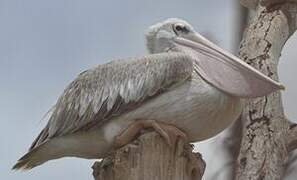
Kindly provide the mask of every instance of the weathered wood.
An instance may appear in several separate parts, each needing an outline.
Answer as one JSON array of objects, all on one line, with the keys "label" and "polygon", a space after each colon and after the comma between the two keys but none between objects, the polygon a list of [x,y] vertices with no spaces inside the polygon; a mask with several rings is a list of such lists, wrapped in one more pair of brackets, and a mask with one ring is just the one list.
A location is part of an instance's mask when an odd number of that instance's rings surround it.
[{"label": "weathered wood", "polygon": [[[284,170],[283,166],[288,157],[288,153],[296,144],[297,139],[296,126],[291,124],[285,117],[282,105],[281,92],[276,92],[267,96],[247,101],[243,112],[241,118],[243,125],[243,133],[240,153],[237,162],[236,179],[239,180],[280,180],[283,176]],[[272,1],[258,0],[256,6],[256,12],[245,32],[243,39],[240,46],[240,56],[244,61],[253,66],[274,79],[278,79],[277,67],[283,46],[288,39],[296,31],[297,13],[297,4],[286,1],[278,0]],[[268,6],[268,10],[259,4]],[[251,4],[244,4],[249,8]],[[277,7],[277,9],[269,9],[272,7]],[[241,1],[243,4],[245,1]]]},{"label": "weathered wood", "polygon": [[250,9],[256,9],[259,4],[262,6],[263,6],[270,10],[275,10],[280,9],[281,6],[286,3],[297,3],[297,0],[240,0],[240,3],[244,6]]},{"label": "weathered wood", "polygon": [[[111,155],[100,162],[96,162],[93,166],[93,175],[96,180],[195,180],[201,179],[205,168],[205,164],[199,153],[193,153],[186,150],[184,142],[180,140],[175,148],[170,148],[160,136],[160,135],[154,132],[150,132],[140,136],[140,137],[133,142],[115,151]],[[191,170],[192,165],[190,164],[194,161],[189,161],[189,155],[197,157],[197,164],[194,165],[198,171],[187,172],[187,170]],[[191,148],[189,144],[185,145]]]}]

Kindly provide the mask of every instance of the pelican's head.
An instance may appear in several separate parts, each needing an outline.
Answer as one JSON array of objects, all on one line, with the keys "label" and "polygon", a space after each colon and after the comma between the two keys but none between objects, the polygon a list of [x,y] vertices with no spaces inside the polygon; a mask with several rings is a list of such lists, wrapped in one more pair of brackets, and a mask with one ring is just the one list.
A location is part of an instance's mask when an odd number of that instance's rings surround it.
[{"label": "pelican's head", "polygon": [[165,52],[173,46],[173,42],[175,38],[180,37],[187,39],[192,39],[192,36],[196,34],[196,33],[191,25],[185,21],[181,19],[175,18],[171,18],[164,21],[151,26],[148,30],[146,34],[146,41],[147,47],[150,53],[156,53]]},{"label": "pelican's head", "polygon": [[172,49],[175,51],[183,51],[195,60],[199,74],[207,81],[219,89],[233,96],[249,98],[263,96],[278,89],[284,89],[284,86],[279,83],[274,81],[257,70],[253,68],[235,56],[228,52],[227,52],[205,38],[195,31],[191,25],[185,21],[180,19],[169,19],[163,22],[158,23],[150,27],[146,35],[147,43],[147,47],[150,53],[158,53],[167,52]]}]

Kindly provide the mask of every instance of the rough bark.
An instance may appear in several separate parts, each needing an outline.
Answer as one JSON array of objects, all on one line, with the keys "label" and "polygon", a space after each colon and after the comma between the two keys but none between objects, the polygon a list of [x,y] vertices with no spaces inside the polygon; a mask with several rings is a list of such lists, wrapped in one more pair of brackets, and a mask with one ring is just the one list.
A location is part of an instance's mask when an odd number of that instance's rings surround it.
[{"label": "rough bark", "polygon": [[240,0],[241,4],[246,7],[252,9],[256,9],[259,4],[262,6],[266,7],[269,10],[273,10],[271,9],[275,10],[280,9],[281,6],[286,3],[296,3],[297,1],[297,0]]},{"label": "rough bark", "polygon": [[[243,132],[240,153],[237,160],[236,180],[278,180],[283,177],[284,169],[283,167],[288,157],[288,153],[297,147],[297,126],[288,121],[284,114],[280,92],[276,92],[266,96],[246,101],[246,106],[243,111],[241,118],[243,125]],[[290,1],[276,0],[268,1],[262,0],[256,1],[250,1],[240,0],[243,5],[251,8],[255,8],[256,12],[245,32],[240,47],[239,55],[244,61],[258,69],[273,79],[278,80],[277,67],[283,46],[290,36],[295,32],[297,21],[296,15],[297,9],[297,4]],[[268,8],[266,8],[260,5],[264,5]]]},{"label": "rough bark", "polygon": [[[169,147],[161,137],[155,132],[147,133],[141,136],[133,142],[115,151],[111,155],[100,162],[96,162],[93,166],[93,175],[96,180],[162,180],[201,180],[205,167],[205,163],[199,153],[194,153],[185,151],[185,143],[181,140],[177,143],[177,147],[173,148]],[[193,161],[189,161],[189,155],[193,155],[198,160],[198,164],[190,164]],[[192,165],[196,167],[198,171],[194,171],[188,172],[191,168]],[[188,143],[186,146],[190,146]]]}]

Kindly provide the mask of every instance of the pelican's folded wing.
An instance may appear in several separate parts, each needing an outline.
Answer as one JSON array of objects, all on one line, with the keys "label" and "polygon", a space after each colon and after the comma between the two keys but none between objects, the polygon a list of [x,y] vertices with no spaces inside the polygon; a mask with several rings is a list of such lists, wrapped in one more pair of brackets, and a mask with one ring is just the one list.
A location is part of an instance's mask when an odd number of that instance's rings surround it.
[{"label": "pelican's folded wing", "polygon": [[191,76],[193,69],[192,61],[190,57],[182,53],[161,53],[136,58],[122,59],[98,66],[82,73],[65,89],[58,101],[46,127],[43,130],[33,144],[31,148],[33,148],[39,144],[50,138],[75,132],[79,130],[86,129],[100,124],[114,116],[116,116],[137,107],[147,100],[165,91],[174,84],[181,83]]}]

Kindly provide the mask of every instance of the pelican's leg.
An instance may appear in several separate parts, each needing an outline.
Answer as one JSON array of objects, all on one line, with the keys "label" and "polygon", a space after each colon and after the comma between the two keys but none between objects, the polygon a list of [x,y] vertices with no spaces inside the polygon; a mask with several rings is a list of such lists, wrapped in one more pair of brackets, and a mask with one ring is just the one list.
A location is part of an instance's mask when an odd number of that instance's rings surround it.
[{"label": "pelican's leg", "polygon": [[188,142],[186,134],[174,126],[153,120],[138,120],[128,126],[125,130],[118,135],[116,137],[114,146],[117,147],[115,148],[121,147],[129,143],[136,138],[139,133],[144,129],[148,129],[151,128],[153,129],[161,135],[169,146],[174,147],[175,147],[178,138],[182,138],[187,142]]},{"label": "pelican's leg", "polygon": [[205,163],[203,167],[201,167],[198,158],[195,153],[194,155],[192,152],[193,148],[191,144],[188,144],[188,142],[187,135],[183,132],[174,126],[153,120],[138,120],[133,123],[129,125],[126,129],[116,136],[115,141],[114,147],[117,148],[121,147],[129,143],[135,139],[141,132],[142,130],[151,128],[153,129],[161,135],[169,146],[174,147],[175,147],[177,142],[178,138],[183,138],[185,143],[184,156],[189,159],[188,160],[187,167],[186,165],[188,175],[194,178],[200,176],[198,175],[204,172],[205,165]]}]

